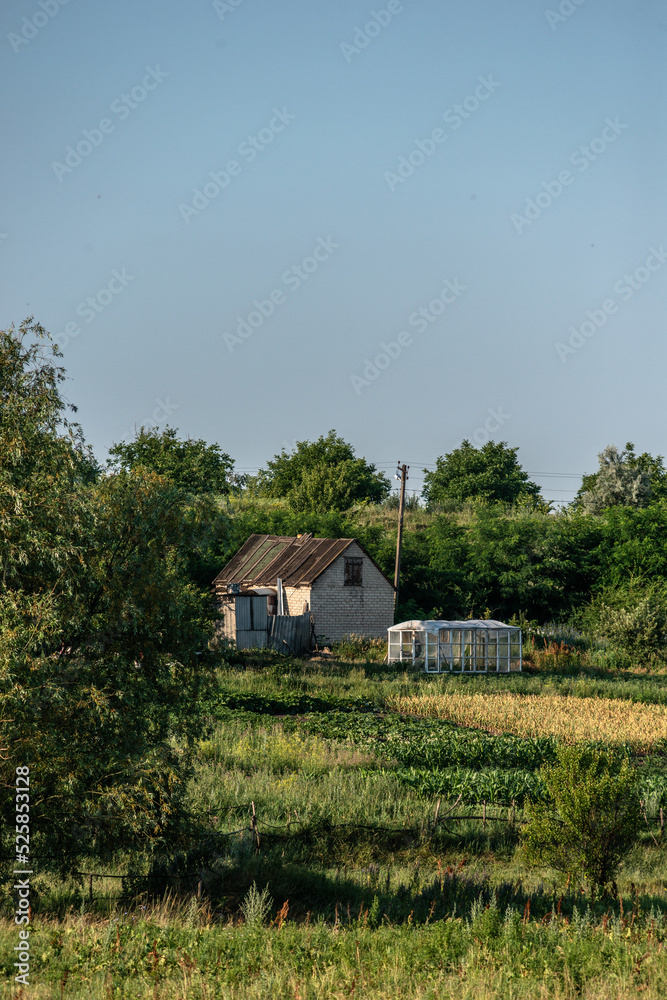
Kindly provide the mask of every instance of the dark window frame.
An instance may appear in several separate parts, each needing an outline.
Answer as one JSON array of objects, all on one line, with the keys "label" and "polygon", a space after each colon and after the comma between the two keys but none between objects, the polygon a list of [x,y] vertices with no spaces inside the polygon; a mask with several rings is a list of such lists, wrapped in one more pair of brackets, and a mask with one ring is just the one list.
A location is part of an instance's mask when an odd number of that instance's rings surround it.
[{"label": "dark window frame", "polygon": [[344,557],[344,586],[359,587],[363,587],[363,557]]}]

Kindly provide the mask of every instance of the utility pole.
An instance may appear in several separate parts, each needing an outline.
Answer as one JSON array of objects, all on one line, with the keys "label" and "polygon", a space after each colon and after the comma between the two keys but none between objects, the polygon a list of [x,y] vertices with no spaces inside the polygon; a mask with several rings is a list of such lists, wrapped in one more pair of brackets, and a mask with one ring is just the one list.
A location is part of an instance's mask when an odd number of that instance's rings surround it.
[{"label": "utility pole", "polygon": [[398,604],[400,576],[402,537],[406,482],[409,466],[399,464],[394,478],[401,480],[399,507],[399,515],[398,526],[394,584],[395,590],[395,610]]}]

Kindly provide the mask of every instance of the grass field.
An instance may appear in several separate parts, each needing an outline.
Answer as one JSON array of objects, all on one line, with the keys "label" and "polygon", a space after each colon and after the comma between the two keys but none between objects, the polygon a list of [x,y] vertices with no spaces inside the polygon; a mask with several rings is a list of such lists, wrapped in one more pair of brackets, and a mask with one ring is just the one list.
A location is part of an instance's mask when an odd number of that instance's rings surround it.
[{"label": "grass field", "polygon": [[[0,960],[5,976],[0,997],[235,997],[240,998],[405,997],[659,997],[667,989],[667,863],[658,814],[667,803],[667,675],[615,662],[608,653],[580,653],[555,647],[527,651],[527,672],[509,677],[434,677],[382,665],[322,658],[302,661],[251,652],[219,667],[219,702],[203,720],[189,794],[197,820],[190,850],[173,858],[120,859],[105,872],[96,865],[91,902],[87,877],[62,882],[35,874],[30,987],[22,992],[12,981],[16,928],[10,919],[10,895],[5,893],[0,928]],[[553,760],[558,739],[619,745],[637,769],[646,815],[619,879],[620,898],[595,901],[555,872],[528,867],[518,847],[524,804],[544,794],[539,767]]]}]

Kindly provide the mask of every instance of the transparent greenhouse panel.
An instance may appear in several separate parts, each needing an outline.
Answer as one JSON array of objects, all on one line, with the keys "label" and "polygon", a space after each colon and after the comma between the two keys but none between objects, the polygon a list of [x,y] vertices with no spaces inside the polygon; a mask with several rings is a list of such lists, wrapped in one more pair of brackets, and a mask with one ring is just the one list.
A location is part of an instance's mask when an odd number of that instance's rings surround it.
[{"label": "transparent greenhouse panel", "polygon": [[462,633],[460,629],[451,630],[452,644],[452,650],[451,669],[454,671],[463,671],[463,654]]},{"label": "transparent greenhouse panel", "polygon": [[486,672],[488,668],[488,631],[480,629],[476,631],[475,640],[475,670],[478,672]]},{"label": "transparent greenhouse panel", "polygon": [[439,672],[438,651],[438,643],[436,635],[427,635],[426,636],[427,643],[425,653],[425,668],[426,672],[433,673]]},{"label": "transparent greenhouse panel", "polygon": [[391,662],[400,661],[401,657],[401,638],[400,633],[389,632],[389,661]]},{"label": "transparent greenhouse panel", "polygon": [[422,667],[425,663],[426,641],[426,634],[422,631],[414,631],[412,639],[412,653],[413,663]]}]

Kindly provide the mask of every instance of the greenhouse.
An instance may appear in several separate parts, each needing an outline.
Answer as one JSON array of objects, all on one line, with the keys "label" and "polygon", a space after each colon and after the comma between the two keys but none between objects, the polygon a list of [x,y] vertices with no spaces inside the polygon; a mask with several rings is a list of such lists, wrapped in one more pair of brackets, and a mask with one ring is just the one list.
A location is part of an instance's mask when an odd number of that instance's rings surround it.
[{"label": "greenhouse", "polygon": [[456,672],[469,673],[500,673],[520,672],[522,668],[522,636],[520,628],[493,620],[441,621],[422,621],[410,620],[388,628],[388,662],[408,662],[421,667],[428,673]]}]

